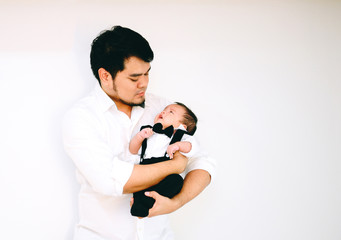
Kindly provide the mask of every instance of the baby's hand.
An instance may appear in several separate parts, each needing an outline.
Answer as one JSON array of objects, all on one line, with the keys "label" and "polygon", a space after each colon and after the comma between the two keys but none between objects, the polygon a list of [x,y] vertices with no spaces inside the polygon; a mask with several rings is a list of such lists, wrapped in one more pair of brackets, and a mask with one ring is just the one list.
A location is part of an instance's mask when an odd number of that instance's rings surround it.
[{"label": "baby's hand", "polygon": [[171,160],[173,158],[173,154],[180,149],[179,145],[176,143],[169,145],[167,149],[167,153]]},{"label": "baby's hand", "polygon": [[152,129],[153,128],[145,128],[143,129],[138,133],[140,137],[142,137],[144,139],[149,137],[154,133]]}]

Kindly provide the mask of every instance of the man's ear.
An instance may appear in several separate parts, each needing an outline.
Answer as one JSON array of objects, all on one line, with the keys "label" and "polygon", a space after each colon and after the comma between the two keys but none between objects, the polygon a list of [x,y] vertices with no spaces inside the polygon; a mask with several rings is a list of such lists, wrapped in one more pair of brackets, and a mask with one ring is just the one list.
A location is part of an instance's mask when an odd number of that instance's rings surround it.
[{"label": "man's ear", "polygon": [[98,68],[98,74],[100,79],[101,85],[102,86],[107,86],[110,82],[112,78],[110,73],[106,70],[104,68],[100,68],[99,70]]}]

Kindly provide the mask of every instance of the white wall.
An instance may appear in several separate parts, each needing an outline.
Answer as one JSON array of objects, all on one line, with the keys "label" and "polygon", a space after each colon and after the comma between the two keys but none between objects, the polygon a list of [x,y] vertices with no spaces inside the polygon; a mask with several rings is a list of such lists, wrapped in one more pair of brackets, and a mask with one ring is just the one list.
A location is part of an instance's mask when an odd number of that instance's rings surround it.
[{"label": "white wall", "polygon": [[0,140],[0,239],[23,239],[50,240],[71,239],[73,226],[76,220],[78,187],[74,175],[74,167],[62,149],[60,123],[64,112],[78,99],[89,91],[95,82],[89,67],[89,53],[91,40],[102,30],[118,24],[129,27],[139,32],[148,39],[155,53],[155,59],[152,64],[150,91],[186,103],[197,113],[200,122],[198,132],[201,142],[218,162],[218,175],[213,184],[201,195],[171,216],[178,239],[285,240],[341,240],[341,126],[341,48],[341,1],[283,1],[279,3],[260,1],[161,1],[124,1],[125,4],[114,1],[45,1],[0,1],[0,105],[1,109]]}]

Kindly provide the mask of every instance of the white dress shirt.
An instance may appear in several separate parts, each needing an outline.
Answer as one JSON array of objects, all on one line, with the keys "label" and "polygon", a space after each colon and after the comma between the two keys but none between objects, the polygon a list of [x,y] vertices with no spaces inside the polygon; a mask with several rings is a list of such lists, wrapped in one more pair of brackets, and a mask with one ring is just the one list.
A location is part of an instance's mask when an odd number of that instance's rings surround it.
[{"label": "white dress shirt", "polygon": [[[131,118],[117,109],[115,104],[100,87],[97,83],[95,88],[89,95],[78,102],[66,113],[63,123],[63,139],[65,150],[75,164],[77,179],[80,184],[79,203],[79,222],[76,228],[74,239],[81,240],[97,239],[102,240],[166,240],[173,239],[173,235],[169,225],[169,220],[167,215],[141,219],[131,216],[130,211],[130,199],[133,194],[123,194],[123,187],[131,175],[134,164],[139,164],[139,156],[130,154],[128,148],[131,137],[137,133],[142,125],[151,125],[157,113],[161,112],[170,102],[150,94],[146,94],[145,108],[137,106],[132,109]],[[205,169],[212,175],[214,170],[214,162],[208,156],[200,155],[189,159],[187,172],[196,169]]]}]

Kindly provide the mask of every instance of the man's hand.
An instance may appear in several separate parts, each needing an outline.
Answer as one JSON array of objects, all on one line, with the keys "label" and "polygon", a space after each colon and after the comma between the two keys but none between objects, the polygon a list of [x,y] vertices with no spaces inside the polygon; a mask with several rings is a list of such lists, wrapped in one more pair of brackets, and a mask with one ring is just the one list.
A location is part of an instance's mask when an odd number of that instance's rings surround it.
[{"label": "man's hand", "polygon": [[[156,216],[170,213],[178,209],[181,206],[178,206],[176,201],[163,196],[154,191],[150,191],[152,192],[146,192],[145,195],[149,197],[151,197],[155,199],[155,202],[153,206],[149,211],[149,213],[148,217],[152,217]],[[131,208],[134,202],[134,198],[132,197],[130,200],[130,206]],[[137,218],[141,219],[144,217],[139,217]]]},{"label": "man's hand", "polygon": [[152,192],[145,192],[145,195],[149,197],[151,197],[155,199],[155,202],[153,206],[149,211],[149,213],[148,217],[152,217],[165,214],[168,214],[177,210],[180,206],[176,200],[165,197],[161,195],[154,191],[150,191]]},{"label": "man's hand", "polygon": [[180,193],[175,196],[171,199],[163,196],[154,191],[144,193],[147,195],[154,198],[155,200],[154,206],[150,209],[148,217],[151,217],[159,215],[166,214],[173,212],[180,208],[201,193],[210,182],[211,178],[210,174],[204,170],[199,169],[191,171],[187,174],[184,180],[184,184],[182,189]]}]

